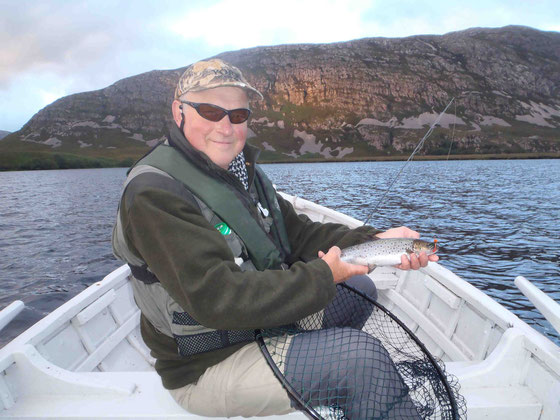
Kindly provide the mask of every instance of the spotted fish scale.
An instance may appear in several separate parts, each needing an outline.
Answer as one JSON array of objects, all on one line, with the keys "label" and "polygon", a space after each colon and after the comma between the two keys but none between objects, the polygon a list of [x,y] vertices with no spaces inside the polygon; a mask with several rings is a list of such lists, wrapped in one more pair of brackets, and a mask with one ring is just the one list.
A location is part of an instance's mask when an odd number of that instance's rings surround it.
[{"label": "spotted fish scale", "polygon": [[433,254],[437,251],[435,240],[433,243],[418,239],[404,238],[388,238],[386,239],[378,239],[349,247],[342,250],[341,256],[341,260],[353,264],[368,266],[370,272],[377,266],[387,266],[401,264],[401,255],[414,253],[418,256],[422,251],[429,255]]}]

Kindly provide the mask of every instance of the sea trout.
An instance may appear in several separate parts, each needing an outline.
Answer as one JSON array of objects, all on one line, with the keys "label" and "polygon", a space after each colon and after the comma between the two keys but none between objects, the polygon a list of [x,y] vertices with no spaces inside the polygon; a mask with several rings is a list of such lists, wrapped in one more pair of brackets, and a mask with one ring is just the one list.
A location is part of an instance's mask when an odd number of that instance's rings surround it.
[{"label": "sea trout", "polygon": [[379,239],[342,249],[341,260],[352,264],[368,266],[370,272],[377,266],[384,266],[397,265],[401,263],[401,256],[404,254],[408,255],[413,253],[418,256],[422,251],[429,255],[436,253],[437,249],[437,239],[432,243],[418,239],[404,238],[388,238],[386,239]]}]

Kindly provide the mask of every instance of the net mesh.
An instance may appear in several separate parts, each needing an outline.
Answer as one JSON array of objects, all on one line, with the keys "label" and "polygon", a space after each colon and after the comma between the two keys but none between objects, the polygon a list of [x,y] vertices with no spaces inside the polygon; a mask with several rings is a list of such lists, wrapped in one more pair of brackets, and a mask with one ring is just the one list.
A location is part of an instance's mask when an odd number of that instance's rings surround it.
[{"label": "net mesh", "polygon": [[383,307],[362,293],[345,285],[338,285],[336,298],[327,308],[292,325],[259,331],[258,339],[262,349],[273,369],[291,395],[296,407],[304,410],[314,418],[343,419],[466,419],[466,403],[459,393],[459,384],[455,377],[445,372],[443,363],[435,359],[404,325]]}]

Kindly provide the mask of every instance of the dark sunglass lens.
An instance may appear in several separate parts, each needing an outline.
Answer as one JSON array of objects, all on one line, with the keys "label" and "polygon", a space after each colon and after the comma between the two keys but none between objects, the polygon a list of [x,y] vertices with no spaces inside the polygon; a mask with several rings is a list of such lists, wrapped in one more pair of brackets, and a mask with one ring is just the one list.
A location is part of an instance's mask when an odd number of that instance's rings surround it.
[{"label": "dark sunglass lens", "polygon": [[216,122],[222,119],[226,114],[223,110],[217,107],[207,104],[200,104],[197,110],[201,116],[211,121]]},{"label": "dark sunglass lens", "polygon": [[237,109],[230,111],[229,115],[231,123],[235,124],[239,124],[244,122],[249,118],[250,112],[248,109]]}]

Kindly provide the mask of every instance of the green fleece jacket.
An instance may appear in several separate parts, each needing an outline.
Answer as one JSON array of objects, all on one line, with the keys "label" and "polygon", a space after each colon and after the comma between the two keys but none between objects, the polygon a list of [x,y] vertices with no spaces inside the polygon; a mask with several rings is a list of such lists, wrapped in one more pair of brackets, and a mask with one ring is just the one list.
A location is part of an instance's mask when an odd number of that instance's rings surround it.
[{"label": "green fleece jacket", "polygon": [[[278,196],[292,252],[285,261],[290,265],[289,270],[241,271],[223,237],[205,218],[196,204],[178,192],[182,185],[172,189],[163,189],[145,184],[139,188],[134,188],[134,178],[123,194],[120,213],[125,239],[131,251],[143,259],[173,299],[199,323],[209,328],[222,329],[252,329],[273,327],[292,323],[324,308],[335,297],[336,289],[329,266],[316,256],[319,250],[327,251],[333,245],[344,247],[370,240],[378,231],[366,226],[352,230],[340,224],[312,222],[308,217],[296,214],[290,203]],[[143,338],[157,360],[155,367],[167,389],[175,389],[196,381],[208,367],[218,363],[242,347],[243,343],[218,350],[187,357],[180,357],[174,339],[161,333],[152,326],[146,318],[141,318],[141,330]],[[169,137],[170,144],[182,151],[185,156],[220,180],[230,183],[246,193],[241,183],[231,174],[214,164],[203,154],[195,150],[175,126]],[[244,150],[248,166],[250,188],[253,188],[254,166],[259,151],[247,144]]]}]

